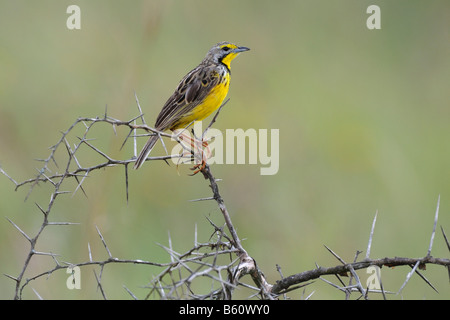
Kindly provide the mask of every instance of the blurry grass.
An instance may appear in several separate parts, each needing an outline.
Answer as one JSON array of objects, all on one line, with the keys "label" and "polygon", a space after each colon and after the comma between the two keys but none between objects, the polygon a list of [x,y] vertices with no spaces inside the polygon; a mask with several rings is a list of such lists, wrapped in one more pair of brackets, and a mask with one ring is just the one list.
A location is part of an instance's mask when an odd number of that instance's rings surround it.
[{"label": "blurry grass", "polygon": [[[46,0],[33,3],[28,1],[0,2],[0,151],[0,165],[18,181],[33,176],[38,165],[33,159],[47,157],[48,148],[77,117],[102,115],[107,104],[110,116],[125,120],[136,116],[134,89],[138,95],[148,122],[152,123],[163,104],[183,75],[199,62],[211,45],[224,39],[250,47],[251,51],[234,61],[230,100],[216,124],[216,128],[280,128],[280,172],[274,176],[259,176],[259,165],[213,166],[216,176],[223,178],[221,190],[244,245],[273,282],[279,277],[274,264],[281,264],[285,275],[313,268],[315,263],[330,265],[337,264],[321,245],[326,244],[347,260],[352,260],[355,250],[364,250],[374,212],[379,211],[372,256],[406,255],[419,256],[426,252],[438,193],[441,197],[440,224],[448,230],[450,189],[449,100],[449,1],[412,1],[378,1],[382,11],[382,31],[368,31],[365,27],[365,8],[372,2],[290,1],[228,1],[217,16],[219,2],[135,1],[132,5],[115,1],[77,1],[82,11],[82,30],[69,32],[65,26],[67,2]],[[86,183],[87,199],[79,191],[74,198],[67,197],[54,209],[55,220],[66,219],[82,225],[52,230],[41,242],[43,249],[66,254],[69,261],[87,260],[87,242],[97,245],[95,253],[103,253],[93,225],[100,228],[115,255],[126,258],[169,259],[154,243],[166,241],[169,230],[175,245],[187,246],[192,242],[194,225],[198,223],[208,238],[208,224],[203,216],[221,219],[213,203],[190,203],[186,200],[209,195],[208,185],[199,176],[191,178],[162,163],[153,163],[138,172],[130,172],[130,202],[126,206],[123,170],[112,169],[94,174]],[[28,190],[13,191],[13,186],[6,178],[0,178],[0,212],[31,233],[36,231],[40,217],[33,202],[46,204],[48,193],[44,184],[26,204],[22,201]],[[17,274],[23,262],[26,244],[5,219],[0,227],[2,273]],[[97,298],[90,270],[85,272],[86,290],[71,292],[65,288],[66,276],[34,286],[44,297]],[[152,274],[141,266],[136,273],[120,266],[111,268],[111,298],[128,296],[115,288],[130,280],[129,288],[145,284]],[[132,145],[118,152],[123,136],[98,131],[98,141],[107,153],[126,158],[132,153]],[[437,296],[419,279],[404,290],[404,298],[450,298],[450,289],[445,285]],[[382,271],[394,285],[400,286],[409,270]],[[313,298],[342,298],[340,294],[320,285]],[[11,298],[12,281],[0,277],[1,298]],[[440,283],[446,272],[430,268],[428,276]],[[434,255],[446,255],[441,238],[437,236]]]}]

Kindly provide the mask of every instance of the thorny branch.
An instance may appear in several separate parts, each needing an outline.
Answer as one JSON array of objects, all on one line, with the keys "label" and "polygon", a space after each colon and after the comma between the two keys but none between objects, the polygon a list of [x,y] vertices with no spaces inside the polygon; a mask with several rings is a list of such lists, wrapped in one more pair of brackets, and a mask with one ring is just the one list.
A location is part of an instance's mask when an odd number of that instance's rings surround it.
[{"label": "thorny branch", "polygon": [[[95,227],[108,256],[107,260],[94,260],[88,243],[89,261],[74,263],[60,263],[57,254],[37,251],[37,241],[47,226],[77,224],[70,222],[54,222],[49,219],[55,200],[61,195],[69,193],[75,194],[79,189],[86,195],[83,185],[89,175],[96,170],[120,165],[124,166],[126,198],[128,202],[128,165],[135,161],[138,137],[153,134],[158,135],[164,146],[163,138],[171,138],[180,143],[178,136],[159,131],[146,124],[137,96],[135,95],[139,115],[125,122],[108,116],[106,108],[104,117],[80,117],[65,131],[55,145],[51,146],[49,156],[45,159],[37,159],[43,164],[35,177],[18,183],[0,167],[0,172],[13,182],[16,190],[29,185],[29,189],[26,200],[38,183],[50,183],[53,188],[48,205],[43,207],[36,203],[39,210],[43,215],[43,222],[34,236],[30,236],[9,218],[7,219],[31,245],[18,276],[4,275],[15,282],[14,299],[21,299],[25,287],[31,282],[42,277],[47,277],[59,270],[76,267],[97,266],[101,269],[98,273],[94,271],[97,284],[104,299],[108,297],[102,285],[102,276],[105,267],[110,264],[138,264],[164,268],[146,287],[150,290],[145,298],[176,299],[186,298],[201,299],[232,299],[234,290],[237,286],[243,286],[255,292],[249,298],[258,296],[262,299],[288,298],[286,294],[310,284],[316,279],[320,279],[345,293],[346,300],[353,291],[359,292],[361,298],[368,299],[370,293],[379,291],[386,300],[386,292],[380,278],[381,290],[373,290],[364,286],[355,271],[373,266],[381,267],[408,266],[412,269],[408,274],[398,293],[402,291],[412,275],[416,274],[426,282],[433,290],[438,291],[419,270],[424,270],[427,263],[444,266],[450,271],[450,260],[431,256],[432,248],[435,236],[439,209],[439,199],[436,211],[432,234],[427,254],[421,258],[406,258],[402,257],[371,259],[370,254],[376,219],[376,214],[370,232],[365,259],[357,261],[360,250],[356,253],[354,261],[348,264],[327,246],[326,249],[339,261],[339,265],[332,267],[320,267],[285,277],[281,274],[281,268],[277,265],[281,278],[271,285],[256,262],[245,249],[233,225],[224,200],[219,191],[218,180],[214,176],[208,163],[201,172],[211,187],[212,196],[193,200],[198,201],[215,200],[223,216],[225,225],[221,228],[208,219],[214,230],[209,242],[198,242],[196,227],[194,246],[184,253],[178,253],[174,248],[169,234],[169,246],[160,246],[169,254],[170,262],[160,263],[137,259],[123,259],[114,257],[99,229]],[[89,135],[93,127],[101,123],[111,125],[114,131],[120,126],[129,130],[122,146],[133,136],[134,142],[134,157],[124,160],[114,159],[93,144]],[[53,269],[26,277],[31,261],[35,256],[51,257],[55,263]],[[78,158],[78,150],[84,145],[102,157],[104,161],[91,166],[83,166]],[[51,163],[57,167],[56,150],[64,147],[69,157],[61,173],[54,172],[49,168]],[[197,156],[193,150],[187,150],[181,154],[167,154],[167,149],[165,156],[148,157],[147,161],[193,158]],[[207,278],[210,282],[210,291],[198,294],[193,286],[194,281]],[[72,147],[68,141],[70,133],[80,126],[84,127],[84,133]],[[77,185],[73,191],[63,191],[60,186],[67,179],[75,179]],[[207,131],[217,119],[222,105],[200,138],[203,140]],[[341,285],[336,285],[322,276],[334,275]],[[254,286],[239,281],[246,275],[250,275]],[[441,231],[450,252],[450,245],[442,225]],[[136,295],[129,289],[123,286],[133,299],[137,299]],[[350,276],[347,286],[341,276]],[[135,134],[140,129],[147,133],[143,135]],[[142,121],[141,125],[135,124],[138,119]],[[312,297],[313,292],[304,298]],[[33,289],[37,296],[42,297]]]}]

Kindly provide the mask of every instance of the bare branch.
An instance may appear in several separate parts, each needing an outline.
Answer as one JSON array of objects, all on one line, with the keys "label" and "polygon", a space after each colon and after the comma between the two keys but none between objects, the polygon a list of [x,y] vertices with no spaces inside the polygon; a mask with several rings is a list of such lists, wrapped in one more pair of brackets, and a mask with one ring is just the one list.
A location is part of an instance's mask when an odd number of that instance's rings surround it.
[{"label": "bare branch", "polygon": [[373,221],[371,230],[370,234],[367,248],[366,253],[366,259],[369,259],[371,248],[372,242],[374,231],[376,221],[378,212],[378,210],[375,214],[374,220]]},{"label": "bare branch", "polygon": [[[57,226],[78,224],[71,222],[48,222],[53,206],[59,195],[70,193],[74,196],[80,188],[86,196],[83,186],[91,182],[87,177],[96,170],[123,166],[125,171],[125,189],[127,205],[129,200],[129,184],[128,165],[135,161],[138,136],[158,135],[162,142],[166,155],[149,157],[145,161],[156,161],[174,159],[182,160],[195,155],[190,148],[183,146],[186,153],[173,155],[169,154],[163,140],[170,137],[181,144],[180,135],[190,127],[192,123],[175,134],[161,132],[147,125],[136,92],[135,97],[139,115],[127,121],[123,121],[109,117],[107,105],[103,116],[94,118],[80,117],[62,134],[57,143],[49,148],[50,152],[47,158],[38,160],[41,166],[34,177],[18,183],[0,167],[0,172],[14,183],[16,190],[27,185],[29,190],[25,200],[30,196],[35,186],[42,183],[49,185],[52,189],[47,207],[35,204],[43,215],[41,225],[33,236],[28,235],[10,219],[6,218],[22,235],[31,245],[18,276],[4,275],[16,283],[14,299],[21,299],[23,290],[33,281],[42,277],[48,277],[55,272],[76,266],[81,267],[98,266],[100,270],[94,270],[97,286],[103,298],[107,300],[107,294],[102,284],[102,274],[108,264],[122,264],[152,266],[161,268],[161,272],[147,285],[148,290],[146,298],[153,297],[164,299],[232,299],[235,289],[240,286],[251,292],[249,298],[258,296],[263,299],[277,299],[282,295],[286,300],[288,293],[311,284],[319,278],[345,293],[348,299],[353,292],[359,292],[359,298],[369,299],[369,293],[376,292],[382,293],[385,299],[386,293],[380,279],[381,291],[364,287],[356,271],[373,266],[381,267],[408,266],[412,268],[398,292],[399,295],[414,274],[422,278],[433,290],[438,291],[421,272],[427,264],[443,266],[450,271],[450,260],[431,256],[438,218],[440,197],[438,199],[433,228],[427,255],[421,258],[406,258],[399,257],[376,259],[370,257],[378,211],[373,220],[365,257],[362,261],[358,261],[358,255],[362,252],[357,250],[353,263],[347,263],[332,250],[324,246],[339,262],[338,266],[320,267],[288,276],[283,275],[279,266],[277,268],[281,279],[272,284],[267,279],[255,260],[245,249],[233,223],[229,212],[218,186],[219,179],[214,176],[207,162],[201,171],[203,176],[209,183],[212,195],[189,201],[194,202],[215,200],[225,222],[219,227],[206,217],[213,230],[207,242],[201,242],[195,224],[193,247],[183,252],[178,252],[169,232],[168,246],[159,245],[168,254],[169,262],[162,263],[138,259],[114,258],[99,228],[95,227],[109,258],[103,260],[95,260],[88,242],[88,261],[63,264],[58,263],[59,255],[36,247],[37,241],[48,225]],[[120,128],[127,130],[127,135],[120,149],[125,145],[129,138],[133,137],[134,155],[127,159],[115,159],[100,147],[97,141],[91,137],[91,130],[99,124],[107,124],[112,126],[113,132],[117,135]],[[55,265],[52,269],[36,274],[30,275],[29,265],[34,256],[38,259],[52,259]],[[82,166],[87,162],[80,150],[87,153],[101,156],[100,161],[90,166]],[[200,279],[211,281],[209,291],[199,291],[194,283]],[[202,140],[217,119],[222,107],[229,101],[227,100],[218,110],[209,124],[202,134]],[[52,170],[57,165],[56,152],[61,148],[65,149],[64,156],[65,161],[57,160],[62,169]],[[72,192],[61,188],[66,180],[74,181],[76,186]],[[71,146],[70,140],[75,134],[73,129],[81,127],[84,131]],[[325,279],[326,274],[336,276],[340,284],[336,285]],[[121,285],[133,299],[138,299],[126,286]],[[450,244],[441,226],[445,242],[450,252]],[[246,277],[251,279],[252,284],[243,281]],[[345,276],[349,276],[348,284],[344,284]],[[142,125],[135,124],[140,117]],[[42,298],[33,288],[38,298]],[[305,298],[310,298],[314,291]]]},{"label": "bare branch", "polygon": [[103,237],[103,236],[97,226],[96,225],[96,229],[99,236],[108,254],[110,259],[113,259],[112,255]]},{"label": "bare branch", "polygon": [[429,255],[430,257],[432,248],[435,235],[437,222],[438,220],[439,209],[440,199],[440,195],[439,195],[437,203],[437,207],[436,209],[434,222],[433,229],[430,241],[429,248],[427,254],[428,257]]},{"label": "bare branch", "polygon": [[32,239],[22,230],[12,221],[8,218],[5,218],[23,235],[29,242],[32,242]]}]

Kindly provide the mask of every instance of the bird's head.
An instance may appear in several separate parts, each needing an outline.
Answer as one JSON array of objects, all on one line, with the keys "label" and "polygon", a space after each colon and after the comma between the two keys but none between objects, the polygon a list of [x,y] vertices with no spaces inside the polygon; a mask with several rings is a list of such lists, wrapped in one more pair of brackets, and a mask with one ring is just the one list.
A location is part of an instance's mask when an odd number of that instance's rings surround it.
[{"label": "bird's head", "polygon": [[250,50],[249,48],[236,46],[235,44],[228,42],[220,42],[212,47],[208,52],[204,60],[215,62],[213,63],[223,63],[230,71],[230,65],[231,61],[239,55],[239,53]]}]

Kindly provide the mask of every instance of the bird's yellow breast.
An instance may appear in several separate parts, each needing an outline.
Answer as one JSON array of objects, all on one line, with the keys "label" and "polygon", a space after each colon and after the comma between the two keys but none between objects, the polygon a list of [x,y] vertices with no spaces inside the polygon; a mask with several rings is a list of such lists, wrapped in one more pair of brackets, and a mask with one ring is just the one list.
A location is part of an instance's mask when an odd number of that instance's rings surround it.
[{"label": "bird's yellow breast", "polygon": [[221,80],[208,94],[203,101],[181,120],[176,126],[178,128],[183,128],[190,124],[193,121],[200,121],[204,119],[210,115],[219,108],[227,95],[229,90],[230,76],[228,72]]}]

